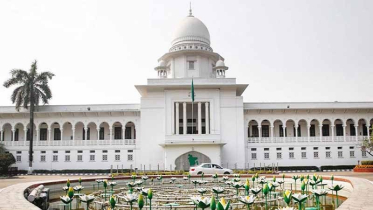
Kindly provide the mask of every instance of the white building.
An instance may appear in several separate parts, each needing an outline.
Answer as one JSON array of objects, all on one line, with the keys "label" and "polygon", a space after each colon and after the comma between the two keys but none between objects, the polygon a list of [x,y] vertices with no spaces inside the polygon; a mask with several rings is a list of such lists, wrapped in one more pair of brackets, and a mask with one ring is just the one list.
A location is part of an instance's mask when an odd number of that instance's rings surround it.
[{"label": "white building", "polygon": [[[285,166],[355,165],[358,160],[368,159],[367,154],[358,147],[360,141],[370,135],[366,128],[373,124],[373,102],[291,103],[244,103],[242,95],[248,84],[237,84],[235,78],[226,78],[228,68],[224,63],[224,58],[210,47],[210,35],[207,27],[190,13],[178,26],[168,52],[158,59],[159,65],[155,68],[158,78],[148,80],[146,85],[136,85],[137,89],[141,95],[141,104],[101,105],[93,105],[41,106],[35,115],[34,158],[34,169],[109,169],[112,165],[127,168],[163,169],[188,168],[190,163],[215,162],[229,167],[245,168],[260,164]],[[29,115],[27,109],[17,112],[14,107],[0,107],[0,122],[1,140],[16,158],[19,169],[28,169],[29,127]],[[193,77],[195,92],[195,102],[191,101],[191,83]]]}]

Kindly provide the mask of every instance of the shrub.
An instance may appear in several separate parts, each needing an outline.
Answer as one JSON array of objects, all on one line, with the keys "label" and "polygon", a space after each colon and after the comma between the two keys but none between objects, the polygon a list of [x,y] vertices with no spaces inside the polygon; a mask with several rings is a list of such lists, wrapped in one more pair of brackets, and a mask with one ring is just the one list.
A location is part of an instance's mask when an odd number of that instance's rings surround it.
[{"label": "shrub", "polygon": [[373,161],[361,161],[361,165],[373,165]]},{"label": "shrub", "polygon": [[354,165],[339,165],[333,166],[335,165],[330,165],[328,166],[321,166],[321,171],[328,170],[344,169],[352,169],[356,166]]},{"label": "shrub", "polygon": [[8,170],[9,166],[15,163],[16,161],[13,155],[14,154],[8,153],[1,153],[0,156],[0,174],[6,175],[8,174]]},{"label": "shrub", "polygon": [[278,169],[280,171],[296,171],[300,170],[298,171],[307,170],[312,170],[319,171],[320,169],[318,167],[314,166],[279,166]]},{"label": "shrub", "polygon": [[355,168],[370,168],[368,169],[372,168],[373,170],[373,165],[356,165]]}]

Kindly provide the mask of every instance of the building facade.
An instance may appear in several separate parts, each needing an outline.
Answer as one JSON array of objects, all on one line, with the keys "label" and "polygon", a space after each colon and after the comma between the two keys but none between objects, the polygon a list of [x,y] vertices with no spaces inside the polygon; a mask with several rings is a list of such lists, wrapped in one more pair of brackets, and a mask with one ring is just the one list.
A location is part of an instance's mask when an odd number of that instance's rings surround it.
[{"label": "building facade", "polygon": [[[373,123],[373,102],[291,103],[244,103],[242,95],[248,84],[236,84],[236,78],[226,78],[227,67],[222,56],[214,51],[210,44],[210,35],[206,26],[190,13],[176,29],[169,51],[161,57],[155,70],[158,78],[148,79],[146,85],[135,86],[141,95],[141,104],[77,105],[56,105],[40,106],[35,115],[34,138],[34,169],[56,170],[65,169],[89,169],[134,168],[149,170],[188,169],[190,165],[206,162],[214,162],[230,168],[245,168],[262,165],[297,166],[355,165],[358,160],[373,159],[360,149],[361,140],[369,137],[369,128]],[[27,110],[16,111],[14,107],[0,107],[0,140],[16,158],[19,169],[28,169],[28,153],[30,134],[29,115]],[[195,91],[193,102],[191,88],[192,79]]]}]

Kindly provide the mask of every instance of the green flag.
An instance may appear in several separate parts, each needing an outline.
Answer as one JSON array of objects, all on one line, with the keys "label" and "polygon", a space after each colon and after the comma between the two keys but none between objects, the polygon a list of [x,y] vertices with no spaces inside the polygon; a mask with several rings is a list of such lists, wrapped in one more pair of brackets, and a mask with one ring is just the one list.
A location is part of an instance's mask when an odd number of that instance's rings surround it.
[{"label": "green flag", "polygon": [[191,94],[192,102],[194,102],[194,94],[195,96],[194,91],[194,87],[193,80],[192,78],[191,90]]}]

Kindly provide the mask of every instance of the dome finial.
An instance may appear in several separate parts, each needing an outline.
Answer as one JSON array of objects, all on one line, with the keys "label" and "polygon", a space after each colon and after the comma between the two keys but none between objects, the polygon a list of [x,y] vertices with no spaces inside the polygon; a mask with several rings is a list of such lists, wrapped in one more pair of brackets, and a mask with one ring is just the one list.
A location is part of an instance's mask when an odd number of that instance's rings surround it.
[{"label": "dome finial", "polygon": [[191,2],[190,3],[189,16],[192,17],[193,17],[192,13],[192,9]]}]

